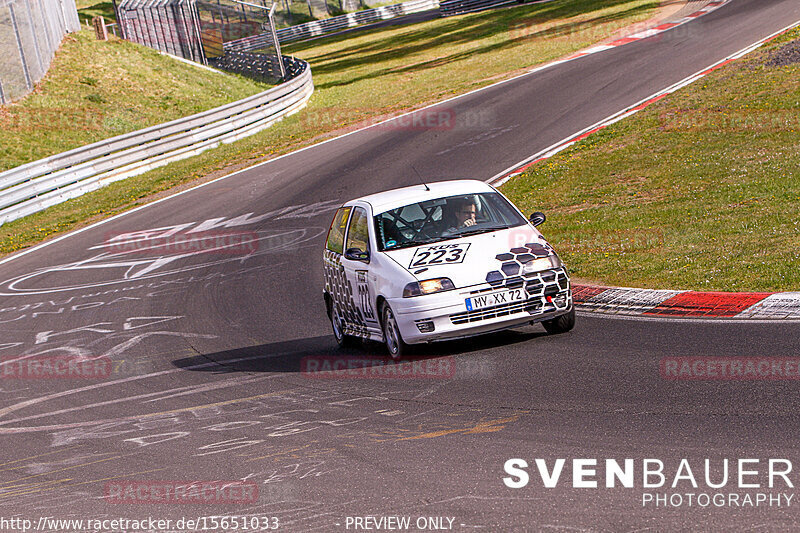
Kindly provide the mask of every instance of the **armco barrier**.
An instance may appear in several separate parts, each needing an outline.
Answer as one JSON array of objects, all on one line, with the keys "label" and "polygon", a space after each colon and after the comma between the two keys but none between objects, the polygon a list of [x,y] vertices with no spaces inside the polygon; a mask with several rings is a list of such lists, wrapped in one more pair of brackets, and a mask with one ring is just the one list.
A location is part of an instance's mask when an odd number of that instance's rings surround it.
[{"label": "armco barrier", "polygon": [[255,133],[304,107],[313,92],[313,84],[310,67],[306,62],[289,57],[283,57],[288,69],[300,72],[293,79],[269,90],[233,103],[177,120],[115,137],[17,167],[0,174],[0,224],[31,214],[115,182],[200,153],[204,151]]},{"label": "armco barrier", "polygon": [[442,16],[448,16],[464,14],[500,7],[516,4],[529,3],[544,3],[554,0],[536,0],[532,1],[520,0],[445,0],[440,3],[440,11]]},{"label": "armco barrier", "polygon": [[446,0],[441,2],[440,9],[442,16],[449,16],[469,13],[518,3],[518,0]]},{"label": "armco barrier", "polygon": [[[305,39],[361,25],[368,24],[410,14],[439,8],[439,0],[412,0],[405,3],[390,5],[301,24],[281,29],[276,31],[280,43],[288,42]],[[246,51],[258,49],[271,44],[271,36],[268,32],[258,35],[244,38],[224,43],[226,49]]]}]

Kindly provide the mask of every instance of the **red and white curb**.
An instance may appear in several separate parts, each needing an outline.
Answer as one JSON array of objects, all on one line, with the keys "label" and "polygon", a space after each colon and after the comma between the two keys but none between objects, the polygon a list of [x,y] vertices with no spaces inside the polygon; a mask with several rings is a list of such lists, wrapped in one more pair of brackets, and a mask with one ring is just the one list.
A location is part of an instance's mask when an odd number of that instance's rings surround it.
[{"label": "red and white curb", "polygon": [[692,21],[730,2],[732,0],[719,0],[710,2],[704,7],[682,18],[672,21],[663,22],[658,25],[605,44],[598,45],[576,53],[564,59],[569,60],[600,52],[637,41],[642,39],[649,38]]},{"label": "red and white curb", "polygon": [[[596,132],[601,130],[642,110],[669,95],[703,78],[712,72],[742,57],[800,25],[800,20],[684,79],[596,123],[510,167],[487,180],[489,184],[498,187],[513,178],[521,174],[532,166],[553,156]],[[728,0],[724,2],[717,2],[713,9],[716,9],[732,0]],[[609,48],[594,47],[592,54]],[[582,56],[575,56],[561,61],[568,61]],[[696,19],[696,12],[689,16]],[[711,8],[713,4],[709,4],[706,9]],[[697,11],[705,14],[707,11]],[[665,26],[670,23],[660,25]]]},{"label": "red and white curb", "polygon": [[740,293],[724,292],[705,292],[603,287],[577,284],[573,284],[573,298],[578,310],[609,314],[666,318],[703,318],[765,320],[800,320],[800,292],[768,293],[744,292]]}]

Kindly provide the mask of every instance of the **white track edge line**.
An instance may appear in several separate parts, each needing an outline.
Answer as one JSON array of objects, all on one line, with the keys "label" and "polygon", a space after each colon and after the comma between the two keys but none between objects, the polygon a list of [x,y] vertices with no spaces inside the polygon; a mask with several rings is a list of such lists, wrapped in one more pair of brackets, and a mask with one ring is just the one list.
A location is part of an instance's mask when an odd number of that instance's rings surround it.
[{"label": "white track edge line", "polygon": [[670,94],[695,82],[710,74],[711,70],[728,61],[739,59],[762,46],[770,40],[781,34],[791,30],[800,25],[800,21],[796,22],[741,50],[730,55],[668,87],[657,92],[622,110],[615,113],[590,126],[555,143],[549,147],[511,166],[490,178],[486,182],[498,187],[517,175],[514,171],[539,158],[549,158],[577,142],[576,138],[594,129],[608,126],[640,111],[635,109],[649,101],[664,95]]}]

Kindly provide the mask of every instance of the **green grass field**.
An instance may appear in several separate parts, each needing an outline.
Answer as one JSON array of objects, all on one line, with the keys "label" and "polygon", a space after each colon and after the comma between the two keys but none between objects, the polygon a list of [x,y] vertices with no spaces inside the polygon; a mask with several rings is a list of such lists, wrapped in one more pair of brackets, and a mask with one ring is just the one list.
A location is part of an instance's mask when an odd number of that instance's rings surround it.
[{"label": "green grass field", "polygon": [[[659,2],[652,0],[560,0],[551,3],[528,5],[430,21],[414,25],[380,28],[288,46],[283,51],[310,61],[316,89],[308,108],[256,135],[124,181],[0,227],[0,253],[13,252],[55,234],[146,202],[151,195],[204,177],[219,175],[331,136],[356,125],[393,112],[419,107],[511,76],[525,68],[555,59],[612,36],[624,27],[653,17]],[[199,101],[210,94],[222,101],[240,98],[257,90],[253,82],[211,73],[175,62],[153,51],[124,42],[97,43],[85,32],[68,38],[40,89],[13,108],[43,107],[52,115],[52,109],[72,109],[93,127],[97,122],[87,110],[99,113],[114,134],[144,126],[153,114],[165,121],[214,103]],[[71,130],[63,122],[49,135],[43,126],[41,143],[34,127],[8,134],[3,160],[13,157],[16,164],[108,135],[83,126]],[[195,83],[184,83],[176,73],[187,69]],[[132,82],[145,77],[148,85],[132,89]],[[107,86],[117,87],[102,94],[98,91]],[[151,97],[150,104],[132,105]],[[88,53],[93,60],[78,59]],[[143,75],[148,70],[156,79]]]},{"label": "green grass field", "polygon": [[265,90],[270,86],[246,78],[212,72],[183,63],[150,49],[121,40],[95,41],[93,31],[85,30],[66,36],[47,74],[32,94],[9,106],[0,107],[0,171],[87,144],[213,108]]},{"label": "green grass field", "polygon": [[613,285],[704,290],[800,290],[800,63],[783,67],[767,66],[767,61],[790,40],[800,38],[800,31],[795,31],[635,115],[592,136],[507,183],[503,189],[524,211],[543,210],[549,216],[543,230],[577,278]]},{"label": "green grass field", "polygon": [[88,20],[90,24],[93,17],[98,16],[104,17],[106,24],[114,23],[116,20],[112,1],[82,0],[76,0],[76,5],[78,9],[80,22],[85,25]]}]

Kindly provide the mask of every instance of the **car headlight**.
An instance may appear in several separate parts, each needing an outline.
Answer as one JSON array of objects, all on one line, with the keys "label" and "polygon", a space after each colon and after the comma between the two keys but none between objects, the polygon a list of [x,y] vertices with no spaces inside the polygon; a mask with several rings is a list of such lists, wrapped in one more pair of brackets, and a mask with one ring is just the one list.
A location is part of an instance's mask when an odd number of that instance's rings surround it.
[{"label": "car headlight", "polygon": [[437,278],[416,282],[412,282],[407,284],[404,289],[403,294],[403,298],[418,296],[455,289],[453,282],[448,278]]},{"label": "car headlight", "polygon": [[549,269],[562,267],[563,265],[560,259],[555,253],[547,257],[535,259],[523,264],[522,269],[522,274],[527,274]]}]

